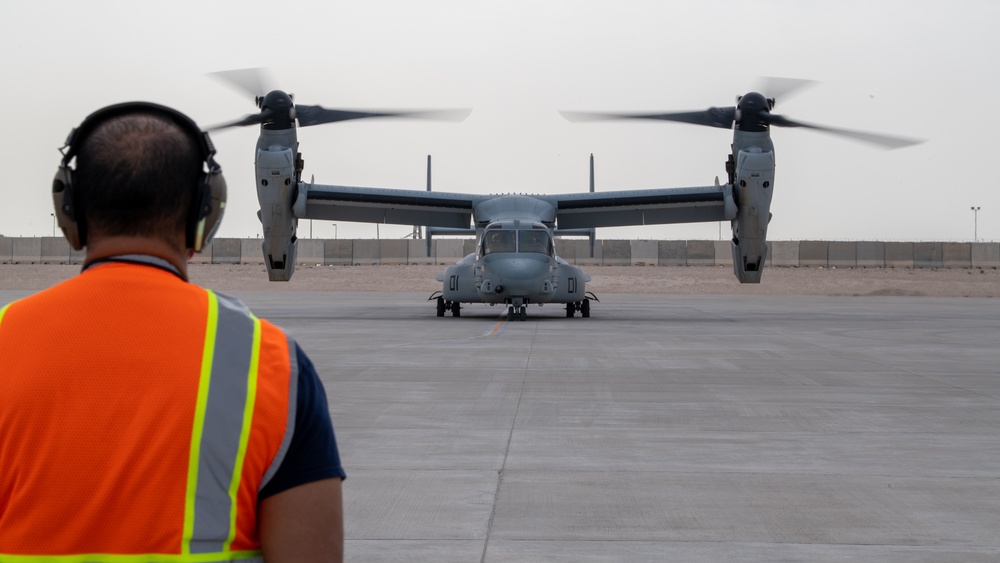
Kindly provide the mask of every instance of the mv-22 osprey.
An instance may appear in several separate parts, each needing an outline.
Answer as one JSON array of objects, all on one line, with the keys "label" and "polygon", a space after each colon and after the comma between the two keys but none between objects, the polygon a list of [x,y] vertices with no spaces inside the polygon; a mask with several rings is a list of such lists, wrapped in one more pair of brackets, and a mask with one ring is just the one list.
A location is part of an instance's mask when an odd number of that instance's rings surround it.
[{"label": "mv-22 osprey", "polygon": [[296,228],[298,219],[312,219],[427,226],[428,245],[433,234],[475,234],[477,250],[449,267],[438,277],[443,289],[431,296],[438,316],[460,316],[461,303],[484,303],[506,305],[509,320],[526,318],[528,305],[565,304],[566,317],[590,315],[590,301],[596,298],[585,289],[590,277],[580,268],[555,255],[554,236],[593,236],[598,227],[729,221],[732,227],[731,247],[735,277],[742,283],[759,283],[766,259],[766,237],[775,178],[775,156],[769,126],[810,128],[894,148],[919,142],[899,138],[806,124],[771,113],[775,100],[754,91],[739,97],[735,106],[688,112],[653,114],[609,114],[562,112],[569,121],[608,119],[654,119],[733,129],[732,150],[726,162],[727,182],[708,186],[600,192],[589,192],[553,195],[487,195],[428,191],[418,190],[326,185],[302,181],[302,163],[295,127],[372,117],[441,117],[439,113],[383,111],[353,111],[298,105],[284,92],[276,89],[257,99],[260,112],[220,127],[260,124],[261,129],[256,148],[256,175],[265,262],[270,281],[288,281],[293,274],[296,252]]}]

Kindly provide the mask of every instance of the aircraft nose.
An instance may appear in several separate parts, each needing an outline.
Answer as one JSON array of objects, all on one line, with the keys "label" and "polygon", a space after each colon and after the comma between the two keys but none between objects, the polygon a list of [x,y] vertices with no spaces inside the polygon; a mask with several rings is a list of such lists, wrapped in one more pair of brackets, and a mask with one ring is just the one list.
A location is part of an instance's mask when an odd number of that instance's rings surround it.
[{"label": "aircraft nose", "polygon": [[544,260],[532,258],[511,256],[493,260],[487,265],[484,279],[488,278],[492,283],[492,287],[503,286],[503,294],[515,296],[539,293],[547,281],[551,279],[550,263],[546,256]]}]

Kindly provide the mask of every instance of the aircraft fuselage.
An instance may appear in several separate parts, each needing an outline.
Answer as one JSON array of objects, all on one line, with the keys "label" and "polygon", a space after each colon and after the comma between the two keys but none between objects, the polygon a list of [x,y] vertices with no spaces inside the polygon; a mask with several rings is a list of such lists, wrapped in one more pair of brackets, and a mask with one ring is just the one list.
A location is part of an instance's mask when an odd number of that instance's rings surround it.
[{"label": "aircraft fuselage", "polygon": [[444,285],[438,300],[438,315],[443,317],[446,310],[451,310],[456,317],[462,303],[483,303],[508,305],[508,316],[525,318],[527,304],[566,303],[568,317],[578,310],[589,317],[589,306],[585,287],[590,278],[582,269],[567,262],[556,255],[551,230],[542,223],[515,220],[490,223],[482,230],[477,240],[477,251],[448,267],[439,279]]}]

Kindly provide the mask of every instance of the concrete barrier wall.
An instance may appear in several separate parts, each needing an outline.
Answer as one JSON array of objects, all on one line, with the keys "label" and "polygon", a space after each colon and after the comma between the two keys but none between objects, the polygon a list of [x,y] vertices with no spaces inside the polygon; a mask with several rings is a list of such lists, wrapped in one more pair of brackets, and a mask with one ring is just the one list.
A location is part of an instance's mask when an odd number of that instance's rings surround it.
[{"label": "concrete barrier wall", "polygon": [[630,243],[630,265],[637,266],[657,266],[659,257],[659,241],[649,240],[632,240]]},{"label": "concrete barrier wall", "polygon": [[844,242],[830,241],[828,244],[828,267],[853,268],[857,266],[857,244],[853,242]]},{"label": "concrete barrier wall", "polygon": [[354,248],[353,241],[348,239],[324,240],[324,265],[349,265],[353,264],[353,250]]},{"label": "concrete barrier wall", "polygon": [[663,266],[687,266],[687,241],[658,241],[657,249],[658,251],[658,265]]},{"label": "concrete barrier wall", "polygon": [[632,265],[631,252],[631,241],[627,240],[606,240],[602,242],[602,264],[612,266],[627,266]]},{"label": "concrete barrier wall", "polygon": [[461,239],[440,239],[433,240],[434,264],[451,264],[459,260],[468,254],[465,250],[464,241]]},{"label": "concrete barrier wall", "polygon": [[[242,243],[240,239],[225,238],[220,238],[212,240],[211,257],[211,262],[215,264],[239,264],[241,259],[241,249]],[[206,254],[203,250],[202,254]]]},{"label": "concrete barrier wall", "polygon": [[42,237],[40,248],[41,253],[39,263],[48,264],[63,264],[70,263],[71,249],[68,241],[62,237]]},{"label": "concrete barrier wall", "polygon": [[696,240],[687,241],[687,266],[715,266],[716,260],[716,248],[714,241]]},{"label": "concrete barrier wall", "polygon": [[264,264],[263,245],[263,239],[258,238],[256,239],[241,239],[240,263],[245,264],[261,265]]},{"label": "concrete barrier wall", "polygon": [[433,264],[432,256],[428,254],[427,241],[418,239],[416,240],[407,240],[407,264]]},{"label": "concrete barrier wall", "polygon": [[325,265],[325,245],[323,240],[319,239],[298,239],[296,242],[296,264],[309,265]]},{"label": "concrete barrier wall", "polygon": [[886,266],[885,242],[872,241],[856,242],[856,255],[858,267],[871,267],[882,268]]},{"label": "concrete barrier wall", "polygon": [[910,242],[885,242],[885,267],[902,268],[912,268],[914,265],[914,254],[913,247],[914,243]]},{"label": "concrete barrier wall", "polygon": [[0,263],[7,264],[12,262],[13,250],[13,242],[15,239],[7,237],[0,237]]},{"label": "concrete barrier wall", "polygon": [[826,241],[801,241],[799,244],[799,266],[814,267],[825,267],[828,265],[829,253],[829,243]]},{"label": "concrete barrier wall", "polygon": [[922,242],[913,244],[914,268],[938,268],[943,267],[943,243]]},{"label": "concrete barrier wall", "polygon": [[971,246],[971,257],[972,267],[979,268],[1000,268],[1000,243],[973,243]]},{"label": "concrete barrier wall", "polygon": [[[773,267],[904,268],[1000,268],[1000,243],[840,241],[770,241],[768,245],[768,265]],[[390,239],[298,239],[296,260],[298,264],[345,265],[451,264],[476,250],[473,238],[433,239],[429,255],[426,240]],[[590,241],[586,239],[557,239],[557,253],[571,263],[583,265],[634,266],[732,266],[731,242],[727,240],[658,241],[654,240],[597,240],[591,257]],[[86,253],[71,250],[66,240],[61,237],[0,237],[0,263],[25,264],[81,264]],[[263,264],[262,239],[218,238],[191,259],[192,263],[238,264]]]}]

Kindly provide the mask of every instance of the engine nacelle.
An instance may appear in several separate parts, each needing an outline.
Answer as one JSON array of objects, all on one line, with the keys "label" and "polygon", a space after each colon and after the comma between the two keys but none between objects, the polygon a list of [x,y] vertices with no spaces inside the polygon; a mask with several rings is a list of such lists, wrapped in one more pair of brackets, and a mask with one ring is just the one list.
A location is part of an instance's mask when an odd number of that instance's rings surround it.
[{"label": "engine nacelle", "polygon": [[286,147],[276,146],[268,148],[258,149],[256,163],[257,193],[260,206],[259,217],[263,226],[264,240],[262,247],[264,258],[270,281],[289,281],[293,275],[296,258],[296,237],[297,219],[291,210],[297,188],[294,151]]},{"label": "engine nacelle", "polygon": [[766,232],[771,215],[769,210],[772,198],[774,175],[774,153],[751,149],[750,151],[740,151],[736,162],[733,189],[738,208],[737,216],[732,222],[733,235],[732,242],[732,250],[734,273],[741,283],[759,283],[767,258]]}]

